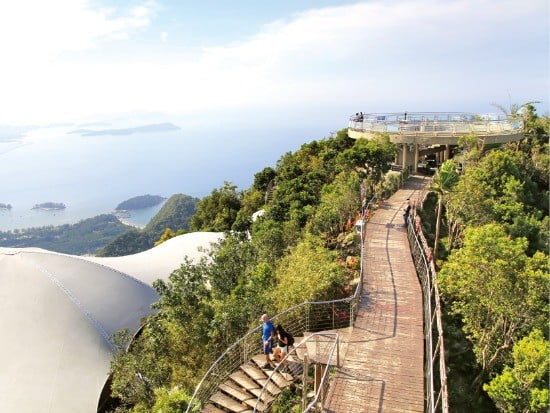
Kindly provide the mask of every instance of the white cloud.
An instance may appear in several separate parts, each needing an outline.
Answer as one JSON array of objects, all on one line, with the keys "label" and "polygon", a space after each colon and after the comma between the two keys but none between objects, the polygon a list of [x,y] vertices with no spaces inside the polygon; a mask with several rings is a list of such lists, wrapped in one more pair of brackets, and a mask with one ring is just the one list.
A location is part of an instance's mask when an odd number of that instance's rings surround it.
[{"label": "white cloud", "polygon": [[89,0],[19,0],[0,3],[0,49],[3,55],[3,59],[8,65],[15,66],[33,62],[43,63],[51,60],[63,53],[83,50],[97,47],[101,41],[128,38],[131,32],[149,25],[153,7],[153,3],[149,1],[131,9],[124,13],[117,15],[118,10],[110,8],[94,9]]},{"label": "white cloud", "polygon": [[164,32],[161,32],[160,37],[162,42],[165,43],[167,41],[168,37],[168,33],[166,31],[162,31]]},{"label": "white cloud", "polygon": [[[0,115],[44,117],[57,121],[99,113],[116,113],[136,111],[181,112],[185,113],[223,110],[238,107],[249,110],[272,107],[290,112],[296,107],[338,106],[351,111],[362,109],[381,110],[422,110],[439,109],[433,105],[447,104],[449,110],[457,110],[462,103],[500,101],[510,91],[517,100],[546,98],[535,94],[548,89],[547,38],[548,22],[545,18],[547,7],[545,0],[456,0],[378,1],[306,11],[266,26],[258,33],[245,41],[203,50],[197,58],[179,54],[151,56],[126,60],[119,56],[116,61],[105,59],[91,64],[51,61],[51,57],[67,51],[96,47],[102,41],[126,35],[150,23],[151,7],[141,6],[122,16],[115,16],[111,10],[91,10],[85,2],[66,0],[65,6],[73,11],[71,25],[51,11],[49,24],[42,22],[34,30],[30,23],[17,33],[27,39],[17,44],[42,45],[45,51],[40,57],[44,63],[40,67],[18,66],[12,74],[16,81],[0,78],[0,87],[9,100],[0,102]],[[43,39],[39,33],[53,23],[62,25]],[[74,28],[75,36],[67,36]]]}]

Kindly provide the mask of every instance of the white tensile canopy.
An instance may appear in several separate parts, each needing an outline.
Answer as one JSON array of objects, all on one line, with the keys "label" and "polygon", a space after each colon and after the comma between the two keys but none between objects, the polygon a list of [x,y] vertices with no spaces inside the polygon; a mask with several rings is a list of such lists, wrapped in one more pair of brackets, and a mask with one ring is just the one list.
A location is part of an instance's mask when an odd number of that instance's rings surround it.
[{"label": "white tensile canopy", "polygon": [[61,412],[96,412],[100,395],[108,377],[114,347],[110,340],[112,333],[127,327],[133,335],[139,330],[141,319],[151,313],[151,304],[159,299],[151,284],[157,278],[167,279],[170,273],[180,265],[186,255],[192,260],[199,260],[206,252],[197,251],[197,247],[209,248],[212,242],[216,242],[224,235],[220,233],[192,233],[176,237],[150,250],[130,256],[107,258],[83,257],[60,254],[36,248],[0,248],[0,412],[56,413]]},{"label": "white tensile canopy", "polygon": [[181,265],[186,257],[193,262],[197,262],[201,258],[206,255],[212,243],[216,243],[223,238],[223,233],[219,232],[194,232],[177,236],[166,241],[156,247],[150,249],[136,254],[118,257],[81,257],[87,260],[105,265],[117,270],[130,274],[140,280],[150,285],[157,279],[167,280],[170,274]]},{"label": "white tensile canopy", "polygon": [[157,293],[148,285],[132,277],[107,267],[92,263],[79,258],[36,249],[0,249],[0,412],[95,412],[102,389],[108,377],[113,348],[109,337],[118,330],[129,327],[133,334],[139,329],[141,318],[151,313],[150,305],[158,299]]}]

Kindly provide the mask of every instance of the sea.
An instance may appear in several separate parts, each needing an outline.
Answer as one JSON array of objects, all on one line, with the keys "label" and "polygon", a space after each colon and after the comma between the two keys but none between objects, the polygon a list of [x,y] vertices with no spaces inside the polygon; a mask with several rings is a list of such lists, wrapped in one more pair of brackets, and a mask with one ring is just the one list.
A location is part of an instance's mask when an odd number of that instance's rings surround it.
[{"label": "sea", "polygon": [[[69,224],[104,213],[111,213],[120,202],[135,196],[147,194],[169,197],[177,192],[201,198],[227,181],[245,190],[252,184],[254,174],[267,166],[275,166],[277,159],[286,152],[296,150],[302,143],[329,136],[330,132],[345,126],[344,122],[336,127],[314,123],[288,127],[277,122],[241,126],[234,124],[225,126],[221,123],[187,126],[185,120],[169,119],[170,128],[156,128],[155,124],[145,124],[134,121],[114,121],[89,124],[66,124],[23,128],[19,131],[0,127],[0,203],[13,205],[11,210],[0,209],[0,231],[52,225]],[[160,205],[131,212],[123,219],[138,226],[143,226],[161,209]],[[63,202],[67,207],[62,210],[38,210],[31,207],[44,202]]]}]

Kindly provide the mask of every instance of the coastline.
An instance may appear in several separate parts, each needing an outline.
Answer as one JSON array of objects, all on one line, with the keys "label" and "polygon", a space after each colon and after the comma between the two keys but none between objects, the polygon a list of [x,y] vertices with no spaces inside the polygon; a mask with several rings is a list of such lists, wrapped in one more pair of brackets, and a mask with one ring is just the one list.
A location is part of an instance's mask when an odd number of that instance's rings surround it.
[{"label": "coastline", "polygon": [[118,220],[121,223],[125,225],[130,226],[137,229],[141,230],[145,228],[145,225],[142,225],[130,222],[120,216],[113,214]]}]

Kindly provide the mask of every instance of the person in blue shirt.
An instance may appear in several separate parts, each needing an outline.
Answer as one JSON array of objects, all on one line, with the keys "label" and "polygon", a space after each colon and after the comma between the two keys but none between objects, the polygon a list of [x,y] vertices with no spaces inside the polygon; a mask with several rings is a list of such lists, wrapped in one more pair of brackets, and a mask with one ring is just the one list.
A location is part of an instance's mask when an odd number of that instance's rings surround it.
[{"label": "person in blue shirt", "polygon": [[271,360],[270,355],[273,351],[272,352],[273,340],[275,332],[274,327],[267,314],[263,314],[261,318],[262,324],[263,322],[262,329],[263,353],[265,356],[266,362],[263,368],[266,369],[271,369],[275,367]]}]

